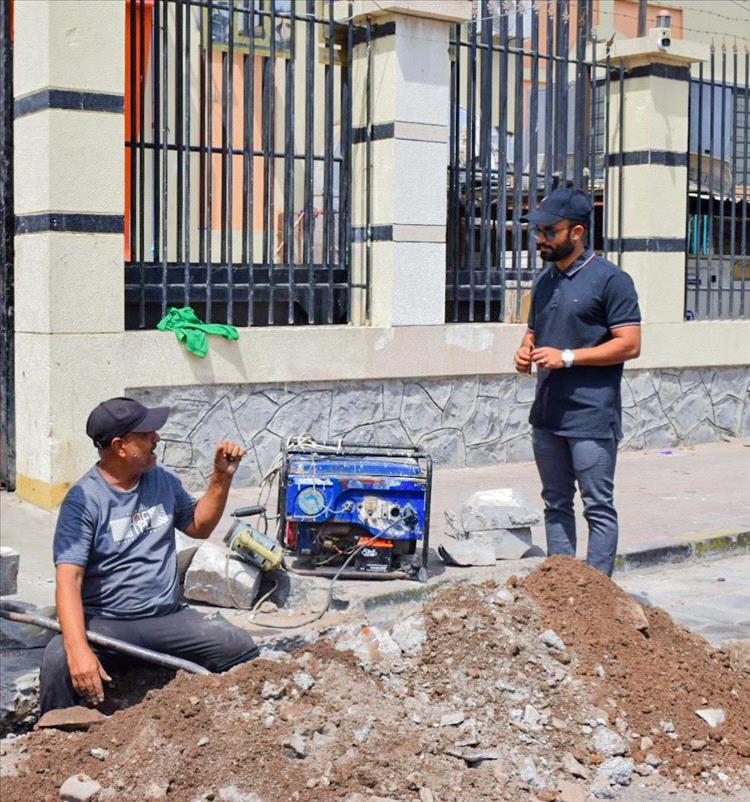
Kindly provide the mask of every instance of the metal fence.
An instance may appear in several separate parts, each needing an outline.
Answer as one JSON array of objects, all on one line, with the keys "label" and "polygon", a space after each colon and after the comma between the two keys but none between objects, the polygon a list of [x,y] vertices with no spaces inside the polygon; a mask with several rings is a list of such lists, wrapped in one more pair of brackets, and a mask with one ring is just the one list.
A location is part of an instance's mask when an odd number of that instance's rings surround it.
[{"label": "metal fence", "polygon": [[368,288],[353,278],[351,209],[352,81],[351,55],[355,25],[335,22],[331,0],[128,0],[126,15],[126,157],[125,268],[126,328],[152,327],[171,305],[191,305],[203,320],[244,326],[342,323],[350,320],[352,305]]},{"label": "metal fence", "polygon": [[571,183],[588,191],[594,201],[589,244],[616,262],[621,252],[618,221],[607,221],[610,102],[614,83],[623,80],[622,63],[609,63],[606,44],[592,37],[593,0],[547,0],[539,2],[481,0],[474,3],[475,17],[470,23],[455,27],[451,39],[451,96],[449,145],[446,302],[446,321],[518,321],[524,318],[526,301],[535,274],[542,269],[534,236],[520,218],[553,188]]},{"label": "metal fence", "polygon": [[15,489],[15,400],[14,377],[14,219],[13,186],[13,68],[11,4],[8,0],[0,0],[0,340],[0,486],[10,490]]},{"label": "metal fence", "polygon": [[750,314],[750,274],[748,201],[750,194],[750,57],[747,50],[740,55],[735,47],[729,52],[723,46],[719,55],[712,46],[708,65],[700,64],[698,77],[691,82],[690,105],[688,212],[685,313],[687,319],[713,319],[744,318]]}]

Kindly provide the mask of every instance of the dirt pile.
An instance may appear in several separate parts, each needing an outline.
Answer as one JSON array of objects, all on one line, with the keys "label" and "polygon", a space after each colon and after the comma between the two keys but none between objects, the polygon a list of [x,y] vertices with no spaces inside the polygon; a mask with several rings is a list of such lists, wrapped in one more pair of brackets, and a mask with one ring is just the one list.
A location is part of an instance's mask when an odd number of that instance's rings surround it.
[{"label": "dirt pile", "polygon": [[[682,784],[735,793],[750,782],[740,768],[742,733],[747,737],[748,709],[732,691],[748,696],[748,678],[724,663],[725,659],[675,627],[663,612],[646,609],[650,645],[661,650],[650,672],[660,678],[667,656],[682,655],[685,674],[668,673],[659,683],[622,677],[626,651],[633,657],[644,620],[617,623],[619,590],[607,579],[572,561],[550,560],[524,582],[524,588],[461,584],[438,593],[419,613],[386,629],[357,625],[337,629],[293,654],[273,653],[221,676],[199,677],[180,674],[169,685],[83,734],[41,731],[4,744],[2,802],[57,802],[59,787],[71,776],[82,772],[101,786],[95,800],[202,802],[483,802],[487,800],[586,800],[591,792],[607,798],[629,792],[628,783],[647,786],[643,799],[655,800],[665,782],[655,767],[662,762]],[[667,683],[695,687],[695,699],[725,708],[728,722],[712,738],[705,723],[682,717],[683,697]],[[675,736],[652,734],[652,756],[641,755],[641,741],[662,719],[672,721]],[[705,776],[692,777],[693,761],[706,759]],[[703,738],[707,744],[693,753],[689,742]],[[668,651],[670,638],[679,639],[679,652]],[[568,604],[586,592],[587,604]]]},{"label": "dirt pile", "polygon": [[[750,765],[750,672],[745,664],[724,651],[711,649],[703,638],[676,624],[664,610],[642,606],[604,576],[572,558],[550,558],[523,582],[523,589],[539,604],[544,621],[575,651],[577,658],[576,675],[587,678],[598,702],[606,709],[622,711],[629,729],[654,742],[644,750],[634,748],[631,755],[636,761],[644,759],[649,750],[665,762],[661,769],[678,778],[697,776],[719,764],[725,771]],[[711,727],[696,714],[697,709],[723,709],[727,720],[720,726]]]}]

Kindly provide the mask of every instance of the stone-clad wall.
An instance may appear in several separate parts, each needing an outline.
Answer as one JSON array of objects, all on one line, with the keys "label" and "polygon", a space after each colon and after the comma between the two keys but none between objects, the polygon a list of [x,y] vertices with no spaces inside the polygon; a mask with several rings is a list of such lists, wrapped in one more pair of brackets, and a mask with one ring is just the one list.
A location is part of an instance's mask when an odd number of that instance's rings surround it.
[{"label": "stone-clad wall", "polygon": [[[534,392],[534,378],[504,373],[503,375],[454,378],[243,386],[227,385],[137,389],[128,392],[148,405],[170,405],[173,410],[162,434],[161,461],[179,472],[188,486],[201,487],[210,474],[214,447],[222,437],[241,442],[250,450],[235,480],[238,484],[255,485],[278,453],[283,438],[307,432],[319,440],[339,440],[357,443],[403,444],[418,443],[431,453],[436,463],[450,466],[479,465],[531,459],[528,415]],[[623,449],[662,448],[717,440],[729,436],[750,435],[750,371],[747,367],[626,371],[623,386]]]}]

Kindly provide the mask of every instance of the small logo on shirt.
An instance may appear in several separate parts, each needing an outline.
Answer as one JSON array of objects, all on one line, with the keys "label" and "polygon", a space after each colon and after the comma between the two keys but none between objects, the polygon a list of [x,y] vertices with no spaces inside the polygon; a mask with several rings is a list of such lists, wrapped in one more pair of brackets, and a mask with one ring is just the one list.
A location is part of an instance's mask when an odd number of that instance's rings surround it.
[{"label": "small logo on shirt", "polygon": [[147,532],[167,525],[170,519],[161,503],[153,507],[136,511],[129,517],[110,520],[110,529],[115,543],[125,543],[136,539]]}]

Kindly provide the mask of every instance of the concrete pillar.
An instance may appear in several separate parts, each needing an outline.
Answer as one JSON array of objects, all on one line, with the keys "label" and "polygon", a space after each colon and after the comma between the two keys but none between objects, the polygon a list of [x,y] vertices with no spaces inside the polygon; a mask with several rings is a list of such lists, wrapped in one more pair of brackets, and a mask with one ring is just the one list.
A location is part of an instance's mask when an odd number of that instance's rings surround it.
[{"label": "concrete pillar", "polygon": [[[83,0],[38,0],[15,3],[14,76],[16,315],[15,351],[16,363],[17,495],[47,508],[57,505],[68,487],[71,439],[79,440],[83,421],[75,397],[87,398],[86,387],[74,376],[96,375],[100,367],[87,356],[86,340],[93,334],[120,333],[124,330],[123,278],[124,26],[125,3],[121,0],[100,3]],[[58,343],[76,341],[79,365],[73,368],[56,357]]]},{"label": "concrete pillar", "polygon": [[[358,0],[353,4],[355,22],[362,26],[372,22],[370,47],[361,32],[357,34],[353,66],[353,130],[354,151],[353,222],[358,242],[357,265],[363,279],[367,248],[371,247],[370,296],[370,322],[377,326],[428,325],[444,323],[445,297],[445,251],[449,105],[449,26],[470,19],[472,4],[453,0],[378,0]],[[370,229],[366,227],[367,194],[365,187],[368,170],[370,179]],[[366,145],[368,122],[371,142],[369,159]],[[339,3],[337,13],[348,11],[349,3]]]},{"label": "concrete pillar", "polygon": [[[638,289],[644,322],[682,322],[684,310],[686,242],[690,64],[708,58],[707,46],[674,39],[666,49],[660,47],[656,30],[650,36],[615,42],[611,50],[612,86],[610,107],[609,172],[609,194],[607,200],[607,235],[610,254],[617,249],[618,225],[622,222],[622,268],[632,275]],[[624,63],[624,79],[621,86],[618,80],[620,60]],[[621,92],[624,92],[622,118],[620,114]]]}]

